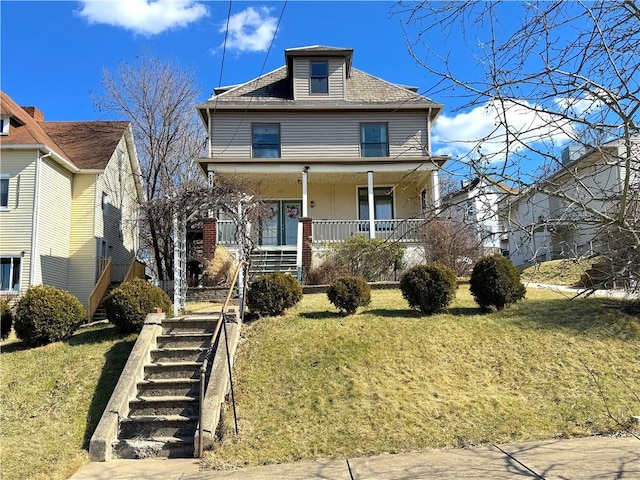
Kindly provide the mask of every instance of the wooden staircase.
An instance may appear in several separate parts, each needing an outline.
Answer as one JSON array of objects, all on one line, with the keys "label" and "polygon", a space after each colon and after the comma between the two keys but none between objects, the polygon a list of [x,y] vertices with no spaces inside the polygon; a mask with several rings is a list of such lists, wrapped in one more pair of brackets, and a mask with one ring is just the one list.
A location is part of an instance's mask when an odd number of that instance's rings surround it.
[{"label": "wooden staircase", "polygon": [[117,288],[121,284],[118,282],[111,282],[107,288],[91,320],[92,322],[96,322],[100,321],[107,320],[107,316],[106,311],[104,304],[105,299],[106,299],[113,289]]},{"label": "wooden staircase", "polygon": [[179,458],[194,458],[194,438],[196,434],[199,418],[200,396],[200,370],[211,342],[217,318],[208,313],[207,317],[195,315],[171,319],[162,320],[162,334],[158,336],[156,348],[151,350],[150,361],[144,366],[144,378],[137,383],[137,392],[134,398],[130,400],[128,417],[120,419],[117,440],[113,445],[114,457],[126,459],[156,457]]}]

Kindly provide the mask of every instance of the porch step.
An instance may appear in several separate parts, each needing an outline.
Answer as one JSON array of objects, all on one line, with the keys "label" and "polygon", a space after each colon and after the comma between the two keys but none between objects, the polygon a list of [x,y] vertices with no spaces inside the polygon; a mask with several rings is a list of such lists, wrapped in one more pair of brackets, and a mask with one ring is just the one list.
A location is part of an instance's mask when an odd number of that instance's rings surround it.
[{"label": "porch step", "polygon": [[297,275],[297,254],[295,250],[258,250],[251,253],[251,265],[249,273],[255,275],[279,272],[290,273],[293,275]]},{"label": "porch step", "polygon": [[104,302],[105,300],[112,290],[118,287],[120,285],[119,281],[110,283],[93,316],[91,320],[92,322],[96,322],[100,321],[107,320],[106,307],[105,309]]}]

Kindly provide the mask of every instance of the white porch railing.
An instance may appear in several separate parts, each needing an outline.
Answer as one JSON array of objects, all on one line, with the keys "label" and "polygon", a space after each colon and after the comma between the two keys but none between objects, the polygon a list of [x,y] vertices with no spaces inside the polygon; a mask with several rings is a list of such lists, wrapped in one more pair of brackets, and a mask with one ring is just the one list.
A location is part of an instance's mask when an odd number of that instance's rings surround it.
[{"label": "white porch railing", "polygon": [[[366,220],[313,220],[312,235],[314,243],[332,243],[345,241],[352,236],[361,236],[369,238],[370,221]],[[407,243],[415,243],[423,241],[422,227],[425,223],[423,219],[389,219],[385,220],[375,220],[375,238],[379,238]],[[233,221],[227,220],[218,220],[217,225],[218,244],[227,245],[236,245],[236,227]]]},{"label": "white porch railing", "polygon": [[[346,240],[352,236],[361,236],[369,238],[369,232],[370,224],[369,220],[313,220],[313,231],[312,235],[314,243],[328,243],[341,242]],[[421,219],[388,219],[386,220],[375,220],[375,238],[410,243],[420,242],[423,240],[422,227],[425,221]]]}]

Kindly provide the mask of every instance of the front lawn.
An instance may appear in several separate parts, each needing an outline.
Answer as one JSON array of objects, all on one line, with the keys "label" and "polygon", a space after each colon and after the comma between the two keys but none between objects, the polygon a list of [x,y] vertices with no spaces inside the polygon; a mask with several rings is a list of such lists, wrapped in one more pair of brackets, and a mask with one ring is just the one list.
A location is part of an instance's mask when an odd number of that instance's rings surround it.
[{"label": "front lawn", "polygon": [[406,452],[432,447],[463,447],[484,444],[615,433],[630,425],[631,416],[640,414],[637,386],[640,382],[640,324],[637,318],[622,313],[614,302],[599,298],[568,300],[552,292],[530,288],[526,300],[501,313],[481,314],[465,286],[459,288],[456,301],[446,313],[425,317],[408,310],[399,290],[372,291],[372,304],[350,318],[337,315],[324,294],[307,294],[300,304],[283,317],[261,319],[245,326],[234,378],[240,434],[235,436],[231,409],[226,409],[221,443],[205,459],[211,468],[224,468],[326,457],[360,456],[388,452]]},{"label": "front lawn", "polygon": [[44,479],[66,479],[88,460],[88,443],[109,399],[135,341],[135,335],[122,336],[111,324],[99,324],[79,329],[69,340],[31,349],[13,337],[0,345],[0,410],[2,416],[0,438],[0,466],[3,480]]}]

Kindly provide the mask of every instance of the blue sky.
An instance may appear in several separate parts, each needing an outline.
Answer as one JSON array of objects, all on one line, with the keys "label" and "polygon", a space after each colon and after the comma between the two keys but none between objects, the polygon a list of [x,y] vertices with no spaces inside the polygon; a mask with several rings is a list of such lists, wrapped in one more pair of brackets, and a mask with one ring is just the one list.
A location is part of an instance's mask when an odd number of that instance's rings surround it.
[{"label": "blue sky", "polygon": [[[0,87],[20,105],[35,105],[43,111],[47,120],[90,120],[103,118],[93,105],[92,97],[101,92],[100,80],[104,69],[114,71],[120,62],[132,61],[144,48],[160,58],[175,61],[186,67],[193,66],[197,75],[196,82],[201,92],[199,101],[204,101],[218,84],[223,63],[222,48],[229,5],[228,1],[176,0],[41,1],[2,1],[0,5],[1,39],[0,66]],[[395,2],[379,1],[299,1],[253,2],[236,0],[231,3],[231,20],[222,76],[222,85],[243,83],[259,75],[264,66],[264,74],[284,64],[284,49],[316,44],[354,48],[354,67],[389,81],[418,87],[420,92],[429,92],[436,81],[408,53],[407,42],[415,40],[418,26],[406,24],[406,15],[393,13]],[[480,138],[493,128],[494,121],[483,107],[457,111],[462,102],[453,92],[441,91],[429,96],[446,107],[434,129],[436,143],[434,153],[464,155],[467,145],[459,140]],[[451,56],[454,66],[469,76],[482,74],[473,56],[474,45],[465,44],[456,31],[446,36],[435,27],[422,39],[441,56]],[[416,51],[423,55],[425,46],[419,45]],[[517,8],[514,2],[504,8]]]}]

